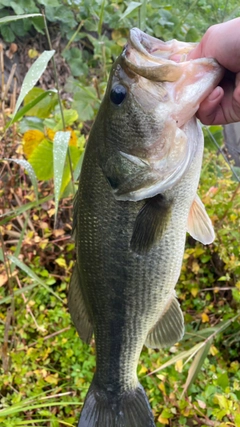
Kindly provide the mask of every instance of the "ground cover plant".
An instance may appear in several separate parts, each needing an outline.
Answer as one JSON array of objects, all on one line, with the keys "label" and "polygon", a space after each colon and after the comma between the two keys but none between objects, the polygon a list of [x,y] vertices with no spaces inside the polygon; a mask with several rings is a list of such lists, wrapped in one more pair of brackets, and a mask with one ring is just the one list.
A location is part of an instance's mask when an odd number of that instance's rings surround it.
[{"label": "ground cover plant", "polygon": [[[89,1],[12,1],[10,7],[7,1],[0,0],[0,32],[6,47],[11,43],[22,45],[25,38],[32,40],[32,48],[27,50],[29,68],[24,75],[24,83],[20,85],[3,73],[7,60],[3,44],[1,51],[1,155],[1,159],[0,192],[0,261],[0,339],[2,363],[0,381],[0,425],[5,427],[18,426],[76,426],[82,403],[87,392],[95,367],[94,339],[89,347],[79,339],[67,309],[67,292],[75,257],[72,237],[72,201],[75,193],[85,145],[91,125],[101,101],[112,62],[120,52],[125,42],[129,28],[136,26],[159,38],[197,41],[209,25],[239,15],[239,6],[234,1],[208,2],[203,1],[183,2],[180,11],[179,2],[141,1],[143,2],[93,0]],[[221,153],[225,154],[221,126],[204,130],[206,146],[199,193],[214,224],[217,239],[208,248],[188,237],[181,276],[176,290],[185,316],[186,334],[181,342],[169,349],[157,351],[144,348],[139,364],[138,375],[147,393],[154,412],[157,427],[170,426],[240,426],[240,262],[239,258],[240,218],[239,169],[227,163]],[[68,69],[65,87],[60,85],[60,64]],[[21,14],[29,14],[23,20]]]}]

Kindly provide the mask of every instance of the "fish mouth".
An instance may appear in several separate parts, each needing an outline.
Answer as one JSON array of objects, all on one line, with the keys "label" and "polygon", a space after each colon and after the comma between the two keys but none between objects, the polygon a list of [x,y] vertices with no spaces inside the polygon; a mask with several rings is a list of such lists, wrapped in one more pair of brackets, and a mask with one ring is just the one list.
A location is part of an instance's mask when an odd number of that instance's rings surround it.
[{"label": "fish mouth", "polygon": [[168,42],[163,41],[146,34],[137,28],[131,28],[128,42],[123,52],[122,56],[128,68],[141,76],[151,80],[160,82],[169,81],[169,82],[178,80],[181,74],[181,69],[178,65],[179,62],[186,61],[187,55],[196,45],[196,43],[189,43],[179,42],[176,40],[172,40]]}]

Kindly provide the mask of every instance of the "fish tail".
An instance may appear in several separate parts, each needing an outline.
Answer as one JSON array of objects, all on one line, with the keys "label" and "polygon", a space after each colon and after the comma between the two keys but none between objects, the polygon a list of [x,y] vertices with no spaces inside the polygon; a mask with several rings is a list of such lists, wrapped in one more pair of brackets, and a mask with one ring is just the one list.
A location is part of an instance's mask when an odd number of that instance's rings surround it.
[{"label": "fish tail", "polygon": [[82,411],[79,422],[78,427],[155,427],[153,415],[145,392],[142,386],[138,384],[137,388],[123,392],[118,396],[116,397],[109,392],[107,393],[96,385],[97,384],[93,381],[88,392]]}]

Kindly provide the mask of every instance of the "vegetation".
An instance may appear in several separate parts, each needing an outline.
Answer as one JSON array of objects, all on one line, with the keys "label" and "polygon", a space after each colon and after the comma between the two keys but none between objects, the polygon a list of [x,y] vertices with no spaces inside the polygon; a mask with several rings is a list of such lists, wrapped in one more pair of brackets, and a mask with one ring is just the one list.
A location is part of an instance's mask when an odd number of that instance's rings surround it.
[{"label": "vegetation", "polygon": [[[134,2],[118,0],[112,2],[101,0],[65,0],[12,1],[0,0],[0,33],[5,42],[18,42],[21,38],[47,34],[49,50],[28,54],[36,56],[26,77],[16,104],[2,88],[1,102],[2,114],[0,126],[4,132],[1,147],[1,168],[0,197],[0,243],[0,332],[2,363],[0,382],[0,425],[4,427],[33,426],[75,426],[95,368],[94,340],[89,347],[80,340],[71,322],[67,307],[67,291],[74,260],[74,244],[71,237],[72,213],[72,199],[77,187],[76,181],[81,167],[82,155],[90,127],[101,101],[112,62],[120,52],[125,42],[129,28],[137,26],[158,37],[194,41],[198,40],[209,25],[238,15],[240,8],[234,0],[181,2],[172,1],[165,5],[161,0]],[[240,218],[239,170],[229,166],[216,147],[223,144],[221,127],[205,128],[206,148],[199,193],[214,224],[217,239],[212,245],[205,247],[188,236],[181,276],[177,288],[177,293],[185,314],[186,334],[181,342],[170,349],[157,351],[144,348],[139,365],[138,374],[150,400],[158,427],[169,426],[240,426],[240,262],[239,258]],[[60,33],[65,46],[60,54],[70,66],[71,74],[64,90],[73,95],[62,101],[56,75],[55,86],[47,91],[35,86],[50,61],[54,72],[57,68],[50,39]],[[22,14],[29,15],[23,19]]]}]

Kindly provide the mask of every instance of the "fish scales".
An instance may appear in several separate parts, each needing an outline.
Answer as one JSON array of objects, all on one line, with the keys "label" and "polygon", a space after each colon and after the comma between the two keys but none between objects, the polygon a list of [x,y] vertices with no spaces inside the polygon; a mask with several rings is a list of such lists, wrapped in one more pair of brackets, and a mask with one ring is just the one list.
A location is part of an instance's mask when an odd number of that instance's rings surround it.
[{"label": "fish scales", "polygon": [[[134,222],[143,202],[119,202],[114,199],[109,186],[98,165],[96,157],[90,168],[88,163],[83,165],[82,178],[79,190],[78,218],[80,233],[78,256],[84,266],[81,280],[92,283],[88,290],[89,308],[92,312],[92,317],[94,325],[100,382],[107,376],[106,383],[117,375],[116,379],[120,387],[130,386],[132,379],[136,374],[136,367],[142,347],[149,330],[158,319],[162,307],[166,302],[175,286],[181,265],[185,241],[187,215],[183,213],[176,225],[174,213],[179,214],[184,208],[187,213],[196,192],[191,183],[191,174],[192,170],[200,169],[202,145],[198,150],[197,156],[184,180],[175,190],[176,194],[172,218],[161,241],[145,256],[138,255],[129,249]],[[124,378],[116,374],[116,360],[120,357],[119,365],[128,366],[131,376]],[[88,192],[91,187],[91,202],[86,206],[82,201],[81,192],[85,185]],[[186,194],[182,190],[183,185],[189,189],[189,200],[186,200]],[[89,151],[92,147],[88,146],[86,156],[90,157]],[[134,363],[130,363],[133,354],[135,354]],[[97,262],[98,271],[96,276],[95,262]],[[91,212],[95,213],[93,219]]]},{"label": "fish scales", "polygon": [[[160,53],[165,44],[135,29],[131,32],[128,46],[113,68],[104,100],[90,134],[84,157],[77,196],[74,207],[75,232],[77,260],[69,290],[69,309],[76,327],[81,337],[89,342],[94,330],[96,350],[96,371],[83,408],[78,427],[151,427],[155,425],[147,397],[137,378],[137,365],[143,345],[159,348],[172,345],[182,337],[184,331],[183,316],[176,298],[174,289],[180,273],[187,231],[206,244],[213,240],[213,230],[204,208],[196,194],[201,167],[203,148],[203,138],[201,129],[194,116],[199,104],[194,101],[187,115],[184,109],[184,122],[179,130],[175,120],[169,121],[169,113],[164,113],[164,121],[159,114],[161,103],[166,102],[166,111],[171,98],[171,87],[167,81],[167,72],[173,86],[176,64],[171,68],[172,60],[162,78],[162,60],[160,55],[151,58],[151,69],[146,70],[149,53],[146,49],[144,66],[139,51],[152,43],[158,46]],[[200,94],[198,102],[204,97],[221,78],[221,70],[213,60],[200,64],[202,80],[205,78],[202,68],[212,79]],[[119,94],[111,94],[117,83],[121,98],[127,87],[127,96],[121,108],[111,100],[119,100]],[[182,94],[188,109],[189,89]],[[156,82],[157,71],[152,66],[155,60],[160,82]],[[183,75],[178,70],[175,78],[179,88],[179,75]],[[159,90],[161,79],[167,84]],[[175,53],[169,44],[169,56]],[[200,226],[196,225],[195,215],[200,222]],[[174,100],[169,108],[174,110]],[[186,43],[185,49],[193,48]]]}]

